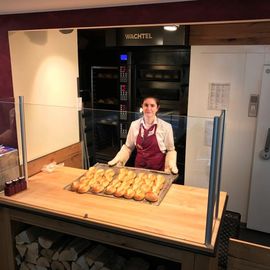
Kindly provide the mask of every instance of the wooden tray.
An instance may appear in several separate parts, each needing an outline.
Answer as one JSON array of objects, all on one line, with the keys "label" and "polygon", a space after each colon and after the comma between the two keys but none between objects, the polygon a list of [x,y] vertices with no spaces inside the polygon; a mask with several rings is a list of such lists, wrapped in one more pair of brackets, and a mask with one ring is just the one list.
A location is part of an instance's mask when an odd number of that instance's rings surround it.
[{"label": "wooden tray", "polygon": [[[85,193],[87,193],[92,194],[100,196],[110,197],[110,198],[126,200],[138,202],[142,203],[146,203],[154,205],[159,205],[162,201],[169,189],[174,180],[179,176],[166,173],[163,171],[150,170],[146,169],[130,167],[126,167],[119,166],[111,167],[106,164],[101,163],[97,163],[93,166],[98,169],[102,169],[106,170],[110,168],[114,170],[116,176],[117,175],[118,175],[121,168],[125,168],[133,171],[137,174],[141,172],[150,173],[157,175],[163,175],[165,179],[165,182],[159,194],[159,196],[158,201],[154,202],[151,202],[145,199],[141,201],[137,201],[133,199],[127,199],[123,197],[115,197],[114,195],[110,195],[106,194],[103,192],[97,193],[91,192],[91,190]],[[64,188],[71,191],[71,185],[74,181],[67,186]],[[75,181],[80,181],[81,178],[85,176],[85,174],[76,179]]]}]

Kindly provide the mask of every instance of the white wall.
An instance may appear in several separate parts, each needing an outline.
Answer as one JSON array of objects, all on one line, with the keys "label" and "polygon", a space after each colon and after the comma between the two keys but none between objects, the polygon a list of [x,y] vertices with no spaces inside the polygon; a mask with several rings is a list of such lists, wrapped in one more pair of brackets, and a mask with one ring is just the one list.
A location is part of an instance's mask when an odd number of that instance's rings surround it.
[{"label": "white wall", "polygon": [[188,121],[185,184],[190,185],[206,187],[209,182],[209,169],[210,147],[205,146],[205,134],[204,125],[196,122],[204,122],[201,120],[196,120],[196,116],[211,118],[216,115],[220,115],[220,111],[212,110],[208,110],[208,95],[210,83],[230,83],[230,95],[225,128],[222,176],[222,184],[221,189],[229,193],[228,209],[234,211],[241,213],[243,222],[246,221],[249,193],[256,126],[256,118],[248,117],[248,106],[250,94],[260,94],[263,66],[266,61],[265,56],[265,52],[269,50],[269,46],[194,46],[191,50],[191,62],[188,115],[192,121]]},{"label": "white wall", "polygon": [[11,55],[13,87],[16,100],[18,96],[24,96],[25,103],[26,136],[28,160],[32,160],[39,157],[70,145],[79,141],[79,131],[77,106],[77,80],[78,74],[77,35],[76,31],[65,35],[56,30],[43,30],[39,31],[19,31],[9,33],[9,40]]}]

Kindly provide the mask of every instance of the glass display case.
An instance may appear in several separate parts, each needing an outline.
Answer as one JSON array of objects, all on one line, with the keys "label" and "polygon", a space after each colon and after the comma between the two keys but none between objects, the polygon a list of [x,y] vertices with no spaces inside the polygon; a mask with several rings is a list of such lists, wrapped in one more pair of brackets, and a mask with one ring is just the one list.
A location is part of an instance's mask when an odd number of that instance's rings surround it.
[{"label": "glass display case", "polygon": [[[104,163],[110,158],[113,158],[121,146],[118,140],[121,129],[119,125],[119,120],[121,116],[121,111],[113,110],[87,109],[83,109],[77,106],[71,107],[66,107],[24,103],[22,99],[15,106],[18,135],[18,142],[21,162],[26,176],[28,168],[25,163],[30,163],[39,159],[45,156],[50,156],[42,162],[53,161],[56,156],[58,151],[77,143],[81,144],[82,161],[81,168],[87,169],[95,164],[98,157],[105,156]],[[205,244],[208,245],[211,241],[213,227],[218,216],[218,211],[220,188],[220,174],[222,166],[222,153],[225,112],[222,112],[220,116],[214,117],[214,119],[199,117],[182,117],[178,115],[160,114],[157,116],[172,125],[174,136],[174,140],[176,147],[180,140],[187,140],[189,154],[186,149],[177,150],[178,158],[177,163],[179,171],[178,181],[183,181],[187,177],[199,178],[199,172],[203,170],[208,178],[208,182],[205,188],[208,189],[208,202],[204,205],[205,219]],[[138,119],[143,116],[138,112],[127,112],[129,121]],[[85,135],[85,127],[92,129],[92,135],[90,140]],[[196,134],[195,141],[191,137],[186,139],[186,134]],[[134,166],[131,155],[127,165]],[[203,147],[196,147],[196,139],[199,144],[203,141]],[[46,164],[39,164],[39,172]],[[83,118],[84,113],[92,117]],[[203,158],[206,162],[202,162],[202,152]],[[87,147],[90,142],[92,147]],[[198,142],[198,135],[201,139]],[[193,150],[190,146],[194,146]],[[185,170],[181,169],[185,166]],[[129,126],[125,128],[128,130]]]}]

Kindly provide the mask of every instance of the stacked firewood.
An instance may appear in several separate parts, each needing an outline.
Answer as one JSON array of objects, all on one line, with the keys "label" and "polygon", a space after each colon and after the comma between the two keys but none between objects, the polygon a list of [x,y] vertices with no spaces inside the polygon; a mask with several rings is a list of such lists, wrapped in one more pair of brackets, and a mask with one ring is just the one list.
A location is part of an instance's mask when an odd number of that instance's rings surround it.
[{"label": "stacked firewood", "polygon": [[98,270],[134,270],[138,269],[143,270],[148,270],[151,264],[141,257],[129,257],[120,255],[114,248],[84,239],[67,235],[53,231],[43,229],[32,226],[16,235],[15,239],[17,252],[16,261],[19,270],[25,270]]}]

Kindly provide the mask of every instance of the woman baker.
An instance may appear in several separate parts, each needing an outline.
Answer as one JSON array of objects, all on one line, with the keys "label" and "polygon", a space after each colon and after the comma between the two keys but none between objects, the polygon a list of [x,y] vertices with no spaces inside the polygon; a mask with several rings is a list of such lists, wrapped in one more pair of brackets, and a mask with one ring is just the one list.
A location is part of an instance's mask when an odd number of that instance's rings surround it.
[{"label": "woman baker", "polygon": [[160,107],[160,103],[157,98],[149,96],[144,98],[142,102],[143,117],[131,123],[125,144],[121,148],[121,149],[114,158],[107,164],[111,166],[118,165],[125,165],[129,158],[131,153],[134,149],[136,147],[137,152],[135,160],[135,167],[169,172],[174,174],[178,173],[176,162],[177,154],[175,150],[172,125],[159,118],[156,115]]}]

